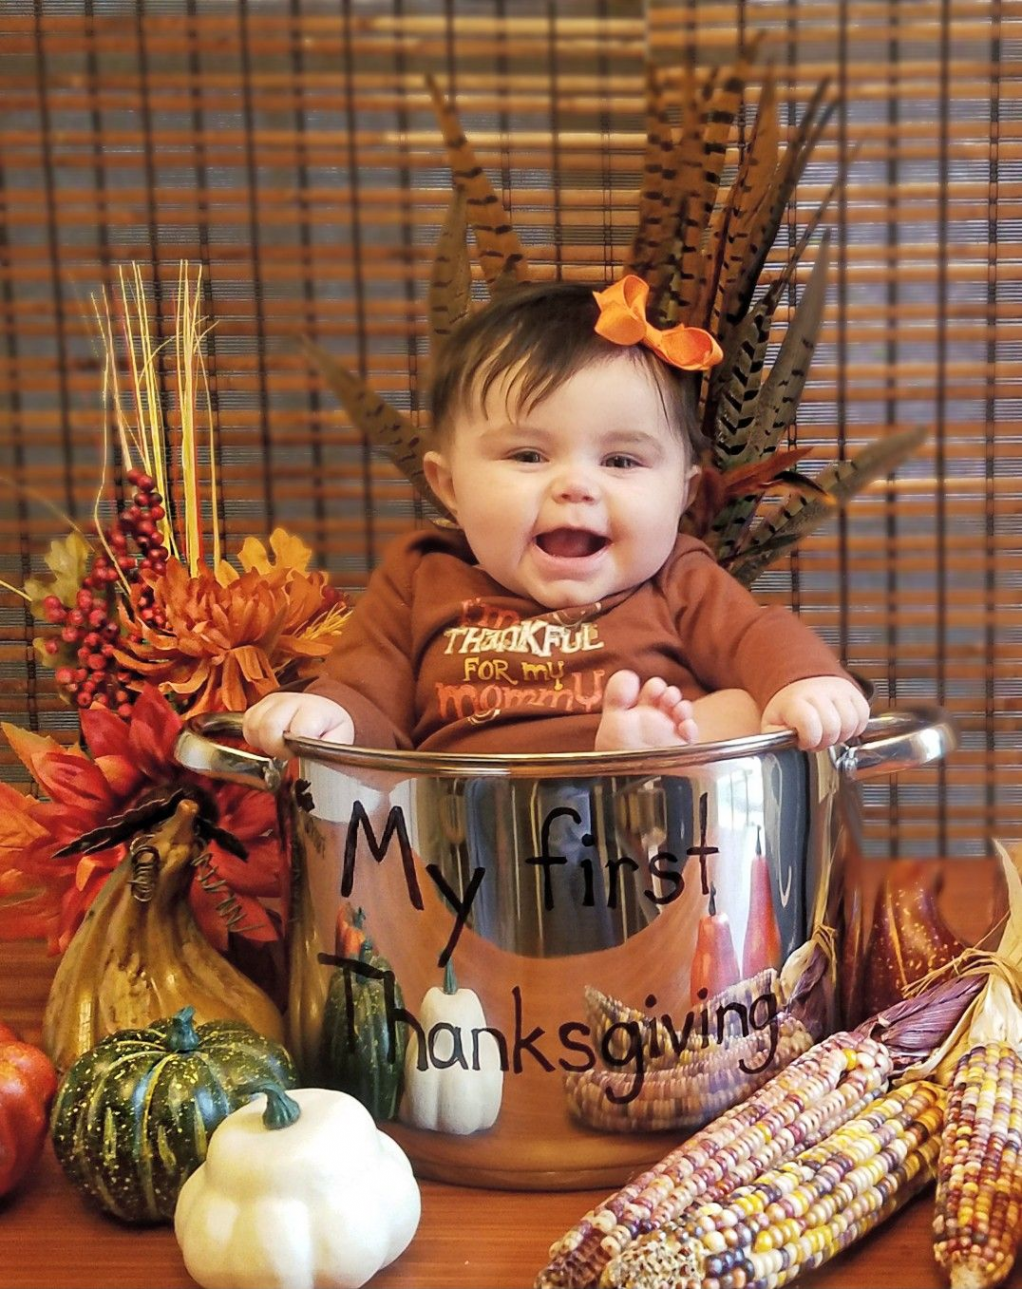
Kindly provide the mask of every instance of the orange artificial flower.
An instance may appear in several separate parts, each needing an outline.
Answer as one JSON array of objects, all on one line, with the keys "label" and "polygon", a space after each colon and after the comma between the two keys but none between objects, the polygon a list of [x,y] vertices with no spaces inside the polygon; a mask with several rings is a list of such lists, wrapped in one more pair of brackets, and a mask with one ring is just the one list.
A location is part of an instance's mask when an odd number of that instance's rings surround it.
[{"label": "orange artificial flower", "polygon": [[[81,713],[80,719],[87,750],[64,747],[51,739],[6,724],[2,727],[11,745],[49,800],[28,796],[0,782],[0,939],[47,938],[51,953],[62,953],[110,873],[127,854],[124,840],[86,855],[57,856],[57,852],[148,800],[181,788],[197,793],[214,815],[218,828],[233,835],[248,852],[243,861],[211,837],[207,845],[209,859],[190,887],[190,904],[204,932],[217,949],[226,949],[229,930],[256,942],[279,939],[280,926],[261,901],[278,899],[281,893],[281,849],[277,834],[276,800],[272,795],[238,785],[215,783],[178,767],[171,754],[183,721],[153,686],[145,685],[127,722],[99,705]],[[208,877],[213,871],[227,886],[211,893]]]},{"label": "orange artificial flower", "polygon": [[[238,555],[244,572],[254,571],[285,593],[287,609],[276,648],[275,669],[278,673],[292,661],[326,656],[337,642],[350,611],[349,599],[332,587],[325,572],[307,571],[313,551],[297,537],[277,527],[269,538],[269,552],[256,537],[247,538]],[[235,580],[240,576],[225,563],[217,571],[217,578]]]},{"label": "orange artificial flower", "polygon": [[272,564],[258,540],[250,538],[242,548],[242,574],[223,561],[214,572],[203,565],[191,575],[179,560],[169,559],[164,574],[146,578],[146,590],[151,601],[151,620],[134,615],[135,638],[123,643],[114,654],[120,666],[178,696],[180,706],[193,716],[212,711],[241,711],[280,686],[280,672],[295,662],[325,656],[335,644],[348,612],[347,600],[331,587],[324,573],[304,571],[311,551],[298,540],[277,529],[270,540],[279,560]]},{"label": "orange artificial flower", "polygon": [[286,596],[256,572],[245,573],[225,587],[208,568],[203,567],[192,577],[177,559],[169,559],[165,573],[148,582],[153,594],[153,622],[138,621],[141,639],[124,644],[114,653],[120,665],[178,696],[191,717],[215,710],[241,711],[278,687],[271,659],[287,614]]}]

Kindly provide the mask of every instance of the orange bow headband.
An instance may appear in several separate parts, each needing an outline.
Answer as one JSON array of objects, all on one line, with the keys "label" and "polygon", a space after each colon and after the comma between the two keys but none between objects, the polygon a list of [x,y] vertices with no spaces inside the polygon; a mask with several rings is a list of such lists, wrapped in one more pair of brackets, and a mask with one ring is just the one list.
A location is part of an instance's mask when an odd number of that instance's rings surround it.
[{"label": "orange bow headband", "polygon": [[593,293],[601,312],[594,329],[601,336],[616,344],[628,346],[639,343],[652,350],[667,363],[685,371],[704,371],[720,362],[723,356],[720,346],[710,333],[700,328],[679,325],[663,331],[648,322],[645,314],[650,286],[635,274],[629,274],[605,290]]}]

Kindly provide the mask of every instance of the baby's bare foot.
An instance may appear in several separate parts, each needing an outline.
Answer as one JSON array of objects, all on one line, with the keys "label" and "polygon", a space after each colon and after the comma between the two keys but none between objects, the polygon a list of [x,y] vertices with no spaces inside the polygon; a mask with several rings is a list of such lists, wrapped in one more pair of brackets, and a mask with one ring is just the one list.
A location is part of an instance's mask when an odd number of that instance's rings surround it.
[{"label": "baby's bare foot", "polygon": [[698,728],[693,715],[693,704],[683,698],[679,689],[669,685],[660,677],[651,678],[641,685],[638,677],[634,672],[623,670],[612,675],[605,688],[601,719],[595,738],[594,746],[596,751],[639,750],[684,745],[698,740]]}]

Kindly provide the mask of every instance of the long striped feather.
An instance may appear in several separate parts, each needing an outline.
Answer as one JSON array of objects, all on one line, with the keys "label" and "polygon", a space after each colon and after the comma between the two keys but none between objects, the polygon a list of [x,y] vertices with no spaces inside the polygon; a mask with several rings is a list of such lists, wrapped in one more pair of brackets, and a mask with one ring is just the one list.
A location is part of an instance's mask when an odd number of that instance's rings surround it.
[{"label": "long striped feather", "polygon": [[[762,386],[743,451],[734,460],[735,466],[762,460],[772,455],[793,423],[808,375],[824,307],[829,263],[829,237],[824,235],[811,277],[792,317],[769,375]],[[718,538],[716,546],[719,561],[727,561],[738,547],[758,505],[758,495],[750,494],[734,499],[717,517],[713,526]]]},{"label": "long striped feather", "polygon": [[762,87],[755,122],[735,178],[728,193],[727,233],[709,326],[718,334],[722,330],[719,320],[737,321],[742,315],[735,307],[743,267],[747,259],[751,240],[758,235],[762,222],[762,210],[769,202],[777,171],[779,148],[779,133],[774,76],[768,72]]},{"label": "long striped feather", "polygon": [[824,232],[810,278],[790,320],[780,348],[757,404],[755,419],[746,449],[746,457],[755,458],[773,450],[792,424],[804,389],[817,339],[825,303],[830,259],[829,249],[830,241],[829,232]]},{"label": "long striped feather", "polygon": [[428,299],[428,313],[431,336],[431,351],[435,354],[444,341],[468,313],[471,306],[471,268],[466,240],[465,195],[461,187],[455,187],[438,239],[431,271]]},{"label": "long striped feather", "polygon": [[775,312],[780,298],[782,279],[778,279],[733,331],[723,360],[711,375],[711,380],[720,372],[719,382],[712,382],[715,413],[709,432],[714,450],[714,465],[724,471],[744,458],[760,391],[768,344]]},{"label": "long striped feather", "polygon": [[639,201],[638,223],[624,271],[646,278],[659,259],[664,233],[664,217],[669,198],[668,192],[674,184],[673,141],[667,104],[655,65],[649,62],[646,72],[646,145]]},{"label": "long striped feather", "polygon": [[682,132],[675,149],[678,173],[678,190],[675,200],[674,233],[659,284],[663,293],[657,305],[662,322],[694,325],[701,296],[702,245],[715,207],[730,134],[742,98],[748,71],[748,52],[743,52],[734,68],[707,81],[699,94],[693,78],[685,77],[682,104]]},{"label": "long striped feather", "polygon": [[478,161],[464,133],[455,108],[443,95],[435,78],[427,73],[426,81],[448,152],[449,162],[455,183],[465,191],[467,217],[475,232],[478,259],[487,284],[493,284],[510,265],[517,280],[528,280],[528,266],[523,247],[511,224],[503,205]]},{"label": "long striped feather", "polygon": [[410,419],[383,399],[363,380],[346,369],[308,337],[302,337],[303,347],[338,398],[354,425],[361,431],[372,446],[383,450],[421,495],[431,501],[443,515],[448,514],[430,489],[423,472],[422,461],[425,449],[419,432]]},{"label": "long striped feather", "polygon": [[700,128],[700,87],[691,69],[686,68],[682,75],[676,106],[679,117],[678,131],[672,138],[668,176],[665,180],[662,237],[649,271],[650,295],[649,308],[652,317],[661,327],[679,319],[678,309],[679,281],[687,272],[694,275],[695,269],[685,258],[690,246],[698,248],[701,232],[693,207],[701,190],[703,147]]},{"label": "long striped feather", "polygon": [[[720,338],[723,354],[722,362],[710,372],[706,397],[702,412],[702,424],[706,433],[715,440],[723,435],[720,465],[724,467],[728,459],[734,459],[743,446],[739,438],[737,427],[729,430],[729,407],[748,406],[749,398],[739,387],[743,372],[739,355],[752,336],[767,326],[767,333],[781,295],[791,281],[806,247],[815,233],[830,198],[829,194],[811,216],[786,264],[750,313],[746,312],[737,322],[725,327]],[[756,331],[750,331],[746,325],[752,316]]]},{"label": "long striped feather", "polygon": [[[802,118],[795,135],[789,143],[779,163],[770,199],[762,203],[756,225],[750,232],[745,262],[736,277],[729,301],[729,318],[741,317],[748,308],[767,258],[794,191],[808,160],[836,105],[836,100],[823,103],[830,82],[825,78],[819,84]],[[830,199],[829,193],[816,213],[817,218]]]},{"label": "long striped feather", "polygon": [[725,239],[726,207],[718,204],[711,215],[701,254],[698,294],[693,308],[691,325],[697,325],[707,329],[710,325],[710,314],[722,263]]},{"label": "long striped feather", "polygon": [[707,219],[717,199],[727,153],[728,144],[737,114],[741,106],[748,77],[751,52],[747,47],[740,54],[735,66],[722,76],[703,114],[705,166],[703,174],[702,197]]},{"label": "long striped feather", "polygon": [[790,498],[773,517],[757,528],[744,548],[728,565],[728,571],[746,586],[750,586],[765,568],[783,555],[833,513],[835,505],[842,505],[875,479],[891,472],[925,440],[926,427],[917,426],[894,434],[868,445],[853,458],[835,463],[819,474],[816,481],[829,497],[828,503],[799,496]]}]

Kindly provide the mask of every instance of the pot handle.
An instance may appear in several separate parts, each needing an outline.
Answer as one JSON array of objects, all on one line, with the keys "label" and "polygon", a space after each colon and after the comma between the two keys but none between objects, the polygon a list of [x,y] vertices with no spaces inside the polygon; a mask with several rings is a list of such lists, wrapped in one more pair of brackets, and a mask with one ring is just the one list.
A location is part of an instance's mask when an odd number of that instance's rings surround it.
[{"label": "pot handle", "polygon": [[271,758],[216,742],[212,736],[221,735],[241,737],[242,713],[211,713],[192,719],[178,736],[172,754],[180,766],[216,779],[238,783],[265,791],[276,792],[282,783],[283,763]]},{"label": "pot handle", "polygon": [[870,719],[860,739],[843,750],[838,758],[840,767],[851,779],[862,780],[919,767],[942,759],[958,745],[957,727],[952,717],[940,707],[915,707],[910,709],[891,711]]}]

